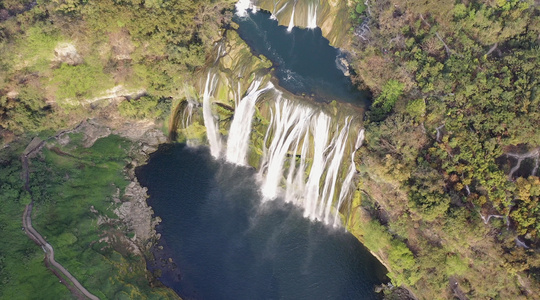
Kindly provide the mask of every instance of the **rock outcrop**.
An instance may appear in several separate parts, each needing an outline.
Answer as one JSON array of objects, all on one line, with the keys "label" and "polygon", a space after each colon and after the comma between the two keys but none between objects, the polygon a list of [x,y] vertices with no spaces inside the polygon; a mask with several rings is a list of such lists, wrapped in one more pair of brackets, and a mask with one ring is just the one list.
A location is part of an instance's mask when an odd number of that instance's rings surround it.
[{"label": "rock outcrop", "polygon": [[147,197],[147,188],[141,186],[135,177],[125,190],[124,197],[125,202],[115,209],[114,212],[135,235],[131,240],[144,251],[149,250],[152,245],[152,242],[158,237],[155,230],[155,226],[158,225],[161,220],[159,218],[152,218],[153,210],[148,206],[146,201]]},{"label": "rock outcrop", "polygon": [[83,59],[79,54],[74,44],[70,43],[62,42],[57,45],[54,51],[55,56],[54,57],[54,61],[61,63],[63,63],[74,66],[83,63]]}]

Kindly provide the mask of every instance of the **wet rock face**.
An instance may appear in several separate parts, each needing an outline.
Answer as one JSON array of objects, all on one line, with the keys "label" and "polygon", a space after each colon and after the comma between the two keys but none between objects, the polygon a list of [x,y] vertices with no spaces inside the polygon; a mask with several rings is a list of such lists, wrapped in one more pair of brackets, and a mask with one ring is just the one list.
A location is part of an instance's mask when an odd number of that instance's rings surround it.
[{"label": "wet rock face", "polygon": [[55,52],[54,62],[55,61],[61,63],[65,63],[73,66],[78,65],[83,63],[83,59],[82,58],[78,53],[76,48],[73,44],[69,43],[59,43],[56,47],[54,52]]}]

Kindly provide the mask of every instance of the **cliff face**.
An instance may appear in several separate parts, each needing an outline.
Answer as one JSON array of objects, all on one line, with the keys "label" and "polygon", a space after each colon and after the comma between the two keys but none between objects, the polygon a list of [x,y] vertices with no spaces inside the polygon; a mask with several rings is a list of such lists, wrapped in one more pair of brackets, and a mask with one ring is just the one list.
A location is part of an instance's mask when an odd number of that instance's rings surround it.
[{"label": "cliff face", "polygon": [[296,26],[304,28],[312,28],[315,26],[320,27],[324,36],[329,40],[331,45],[340,48],[347,44],[349,39],[348,32],[351,26],[349,19],[349,9],[347,1],[331,0],[327,1],[313,0],[290,0],[286,1],[280,0],[254,0],[254,5],[271,13],[273,17],[277,19],[280,25],[287,26]]}]

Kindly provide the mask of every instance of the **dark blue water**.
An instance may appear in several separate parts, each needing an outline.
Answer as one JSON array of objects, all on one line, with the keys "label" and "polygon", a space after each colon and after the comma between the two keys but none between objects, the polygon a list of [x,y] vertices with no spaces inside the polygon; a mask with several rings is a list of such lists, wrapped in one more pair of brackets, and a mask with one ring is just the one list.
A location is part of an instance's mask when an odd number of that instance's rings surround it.
[{"label": "dark blue water", "polygon": [[255,54],[262,54],[273,62],[275,69],[274,75],[278,78],[280,86],[296,94],[305,94],[311,96],[316,100],[324,102],[335,100],[352,103],[361,106],[366,106],[367,100],[367,94],[358,90],[338,67],[339,63],[337,59],[340,54],[339,50],[329,45],[329,41],[323,37],[320,29],[302,29],[294,27],[290,33],[285,26],[279,26],[277,21],[270,19],[270,13],[261,12],[249,13],[248,17],[235,17],[234,21],[239,24],[238,34],[250,47]]},{"label": "dark blue water", "polygon": [[[150,269],[162,269],[160,281],[173,289],[184,299],[296,299],[377,299],[373,286],[381,283],[384,269],[374,257],[351,235],[341,230],[331,229],[303,218],[302,213],[298,208],[278,201],[272,201],[262,204],[256,187],[254,170],[215,162],[206,148],[193,149],[181,144],[171,145],[162,145],[157,152],[151,155],[148,164],[137,169],[137,175],[142,185],[148,187],[149,201],[156,215],[163,219],[158,231],[162,236],[160,243],[164,250],[155,249],[156,264],[151,265]],[[168,262],[169,256],[174,263]]]}]

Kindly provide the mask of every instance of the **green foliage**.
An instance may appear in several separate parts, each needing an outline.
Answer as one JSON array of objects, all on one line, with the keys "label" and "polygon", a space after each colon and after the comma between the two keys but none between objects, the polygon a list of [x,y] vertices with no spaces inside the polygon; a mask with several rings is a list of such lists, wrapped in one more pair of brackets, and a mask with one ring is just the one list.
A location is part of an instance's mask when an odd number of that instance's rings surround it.
[{"label": "green foliage", "polygon": [[78,11],[82,5],[89,1],[87,0],[54,0],[52,1],[56,6],[56,10],[63,13],[73,13]]},{"label": "green foliage", "polygon": [[460,276],[466,273],[468,267],[466,263],[457,255],[451,255],[446,258],[445,266],[446,264],[446,274],[449,276],[456,275]]},{"label": "green foliage", "polygon": [[[16,133],[28,130],[38,130],[58,126],[58,122],[76,118],[74,107],[79,107],[82,100],[90,100],[104,96],[110,87],[123,85],[127,90],[144,89],[152,97],[165,99],[178,94],[178,89],[191,79],[190,73],[204,65],[207,53],[222,32],[220,26],[230,20],[233,1],[187,0],[159,1],[144,1],[134,0],[122,1],[106,0],[100,1],[68,0],[39,1],[34,4],[27,0],[19,1],[8,0],[0,4],[7,9],[10,16],[5,22],[0,22],[0,49],[3,54],[0,60],[0,126]],[[55,58],[55,48],[64,41],[72,41],[83,64],[76,65],[60,64]],[[29,88],[36,90],[43,104],[36,110],[36,101],[25,96],[23,91]],[[170,110],[162,105],[158,109],[146,114],[149,110],[145,109],[146,118]],[[16,93],[33,103],[28,107],[28,102],[7,98],[7,94]],[[136,118],[144,117],[134,114],[132,109],[130,115]],[[47,107],[44,103],[59,104]]]},{"label": "green foliage", "polygon": [[77,100],[89,98],[98,95],[97,92],[112,87],[112,80],[108,75],[104,73],[102,68],[98,65],[80,64],[82,65],[71,66],[63,63],[59,68],[53,71],[53,82],[58,84],[57,97],[62,100],[62,104],[67,106],[79,104]]},{"label": "green foliage", "polygon": [[[128,183],[124,173],[125,164],[129,161],[128,150],[132,145],[127,141],[117,136],[111,136],[97,140],[91,148],[84,148],[77,143],[78,137],[74,135],[72,141],[65,146],[56,145],[56,151],[44,149],[44,160],[33,159],[32,163],[33,169],[31,182],[36,204],[35,208],[34,227],[47,238],[48,242],[55,248],[56,260],[62,264],[90,291],[101,298],[115,299],[117,294],[126,293],[133,298],[166,298],[173,295],[161,289],[151,289],[146,278],[146,266],[142,257],[132,255],[126,248],[131,247],[124,239],[131,233],[121,225],[113,211],[115,207],[113,195],[118,194],[121,198]],[[110,222],[100,223],[99,218],[109,218]]]},{"label": "green foliage", "polygon": [[390,234],[384,229],[384,227],[377,223],[373,221],[362,225],[366,227],[361,229],[362,231],[363,242],[366,247],[371,250],[375,252],[390,246],[392,238]]},{"label": "green foliage", "polygon": [[363,14],[366,9],[366,5],[364,3],[360,2],[358,3],[357,4],[355,10],[357,14]]},{"label": "green foliage", "polygon": [[408,102],[406,108],[406,112],[414,118],[418,120],[421,120],[424,116],[426,112],[426,104],[424,99],[415,99]]},{"label": "green foliage", "polygon": [[393,270],[394,271],[388,275],[392,280],[393,284],[397,286],[406,285],[410,286],[415,284],[420,278],[414,271],[416,263],[413,254],[405,244],[396,240],[393,240],[389,251],[388,258]]},{"label": "green foliage", "polygon": [[351,232],[360,238],[363,244],[371,251],[378,254],[386,252],[389,258],[385,260],[388,264],[390,268],[388,275],[394,285],[398,286],[405,285],[413,285],[421,278],[421,274],[417,273],[416,261],[413,254],[407,246],[407,245],[391,236],[384,227],[374,220],[361,220],[364,222],[358,222],[355,227],[350,228]]},{"label": "green foliage", "polygon": [[185,138],[184,142],[185,141],[190,141],[188,140],[203,142],[206,136],[206,127],[198,122],[194,122],[189,126],[181,130],[182,132],[181,138]]},{"label": "green foliage", "polygon": [[396,80],[391,79],[382,87],[382,91],[380,94],[375,100],[372,105],[372,109],[374,116],[374,120],[380,119],[390,112],[393,108],[396,102],[403,93],[404,89],[404,84]]},{"label": "green foliage", "polygon": [[46,104],[41,93],[41,91],[31,86],[28,86],[23,88],[15,98],[9,98],[5,96],[0,96],[0,126],[8,129],[14,132],[21,133],[25,131],[37,131],[38,129],[42,129],[42,123],[46,115],[48,106]]},{"label": "green foliage", "polygon": [[540,231],[540,210],[538,207],[538,202],[540,198],[540,181],[539,177],[533,176],[526,178],[518,177],[516,181],[517,191],[516,190],[517,197],[516,201],[517,207],[509,214],[517,224],[518,233],[524,235],[528,233],[537,236]]},{"label": "green foliage", "polygon": [[[349,10],[349,17],[352,22],[358,24],[362,23],[365,17],[365,12],[367,8],[363,0],[355,0]],[[353,28],[351,28],[351,31],[353,31]]]},{"label": "green foliage", "polygon": [[[370,122],[366,129],[366,148],[361,157],[363,186],[377,204],[377,211],[395,240],[405,241],[414,254],[416,264],[404,267],[427,280],[415,281],[411,288],[420,299],[452,298],[448,290],[449,277],[457,280],[461,289],[468,298],[489,298],[516,299],[521,296],[523,283],[531,287],[532,294],[538,294],[537,281],[522,281],[536,272],[540,255],[516,246],[517,235],[532,248],[538,248],[538,177],[510,179],[507,172],[516,165],[505,157],[505,152],[524,152],[540,146],[540,99],[537,90],[540,68],[537,41],[540,30],[537,7],[531,6],[532,1],[476,1],[459,3],[444,1],[398,1],[371,7],[370,41],[356,39],[354,51],[358,54],[355,65],[363,82],[377,95],[368,117]],[[391,273],[392,281],[408,285],[409,274],[397,278]],[[500,215],[485,224],[480,216]],[[520,168],[519,174],[530,175],[530,161],[529,166]],[[403,88],[390,88],[392,81],[403,84]],[[500,272],[512,274],[503,277]]]},{"label": "green foliage", "polygon": [[29,141],[23,139],[12,143],[10,147],[0,150],[0,197],[1,201],[0,210],[0,236],[4,237],[0,246],[0,299],[71,299],[68,289],[43,265],[43,251],[28,238],[22,230],[22,216],[25,206],[29,201],[29,195],[24,189],[21,174],[22,165],[19,156]]},{"label": "green foliage", "polygon": [[170,98],[157,98],[149,96],[144,96],[140,98],[135,100],[128,100],[121,102],[118,108],[121,115],[128,118],[139,119],[159,119],[167,115],[169,110],[171,101]]},{"label": "green foliage", "polygon": [[50,62],[54,56],[54,49],[62,37],[55,28],[52,28],[42,23],[38,23],[34,26],[30,27],[20,39],[16,41],[17,47],[16,51],[19,55],[16,56],[16,68],[30,68],[39,72],[44,72],[49,68]]},{"label": "green foliage", "polygon": [[454,10],[453,13],[455,18],[460,19],[466,16],[467,14],[467,8],[464,4],[460,3],[459,3],[454,6]]}]

